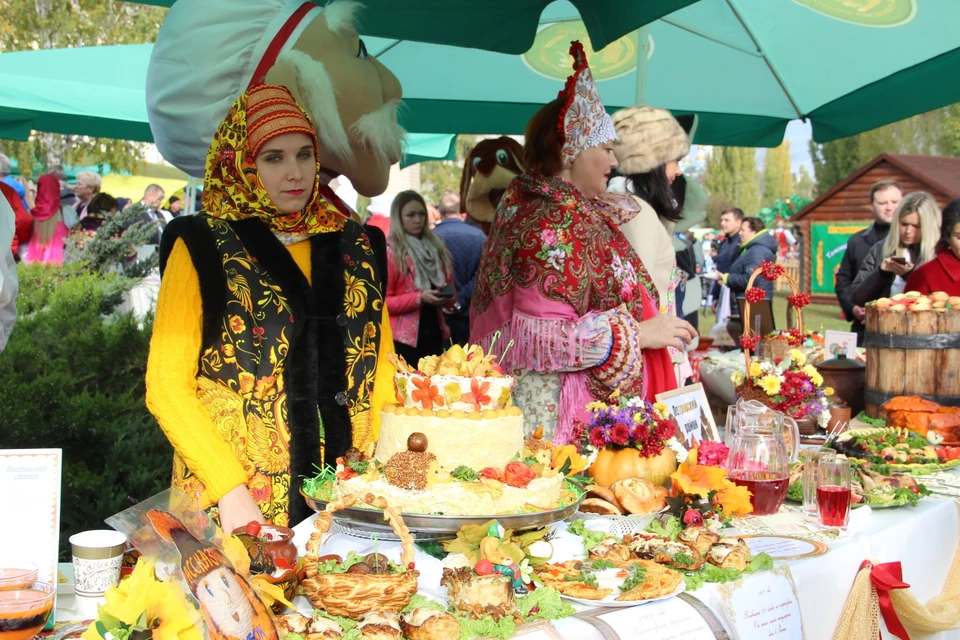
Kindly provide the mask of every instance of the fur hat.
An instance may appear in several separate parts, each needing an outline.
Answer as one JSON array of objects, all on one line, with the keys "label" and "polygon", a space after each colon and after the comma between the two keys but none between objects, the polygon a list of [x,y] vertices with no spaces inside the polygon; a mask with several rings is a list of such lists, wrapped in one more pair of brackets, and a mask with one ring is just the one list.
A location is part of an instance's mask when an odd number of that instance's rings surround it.
[{"label": "fur hat", "polygon": [[668,110],[645,106],[637,106],[620,110],[613,115],[613,121],[618,139],[614,144],[614,152],[619,163],[618,172],[625,175],[646,173],[673,160],[678,160],[686,156],[690,148],[690,139],[684,129]]}]

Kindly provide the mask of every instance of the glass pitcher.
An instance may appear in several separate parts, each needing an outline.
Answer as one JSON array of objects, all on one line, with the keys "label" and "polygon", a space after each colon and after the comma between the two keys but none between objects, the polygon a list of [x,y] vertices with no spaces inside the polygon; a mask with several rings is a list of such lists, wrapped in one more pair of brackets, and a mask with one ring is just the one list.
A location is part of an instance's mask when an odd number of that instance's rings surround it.
[{"label": "glass pitcher", "polygon": [[[737,485],[744,486],[751,492],[751,503],[754,508],[753,515],[769,515],[777,512],[785,499],[789,483],[790,458],[784,436],[784,419],[766,419],[762,414],[755,419],[739,419],[728,457],[727,464],[729,478]],[[777,412],[767,411],[773,415]]]},{"label": "glass pitcher", "polygon": [[739,400],[736,405],[728,407],[727,421],[725,427],[724,442],[727,446],[732,448],[737,430],[740,425],[751,426],[764,426],[775,425],[782,431],[790,463],[797,462],[799,454],[800,437],[798,425],[794,419],[770,408],[756,400]]}]

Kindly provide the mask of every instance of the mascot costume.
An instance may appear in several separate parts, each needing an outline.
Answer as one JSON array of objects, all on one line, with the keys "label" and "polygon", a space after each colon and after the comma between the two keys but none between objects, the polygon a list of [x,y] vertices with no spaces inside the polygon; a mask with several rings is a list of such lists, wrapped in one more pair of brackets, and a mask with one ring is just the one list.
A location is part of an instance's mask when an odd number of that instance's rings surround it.
[{"label": "mascot costume", "polygon": [[[178,0],[168,12],[152,54],[147,79],[148,118],[159,150],[167,160],[191,175],[204,177],[204,213],[179,218],[167,225],[160,248],[163,276],[147,373],[147,403],[174,448],[173,484],[195,498],[229,529],[255,519],[282,525],[295,524],[311,514],[298,493],[303,479],[355,446],[365,450],[375,441],[381,405],[392,396],[393,369],[384,356],[394,348],[382,290],[387,274],[383,233],[358,225],[354,214],[326,185],[338,175],[346,175],[359,193],[372,198],[386,190],[390,166],[400,158],[404,133],[395,120],[402,90],[396,77],[369,55],[353,24],[359,4],[338,0],[323,7],[300,0]],[[298,213],[282,215],[266,194],[253,164],[259,140],[286,133],[285,126],[313,137],[318,176],[310,202]]]},{"label": "mascot costume", "polygon": [[486,139],[479,142],[468,154],[462,172],[460,191],[461,203],[471,220],[488,235],[495,217],[497,207],[510,182],[523,171],[522,161],[523,155],[523,146],[511,137],[503,136],[495,139]]}]

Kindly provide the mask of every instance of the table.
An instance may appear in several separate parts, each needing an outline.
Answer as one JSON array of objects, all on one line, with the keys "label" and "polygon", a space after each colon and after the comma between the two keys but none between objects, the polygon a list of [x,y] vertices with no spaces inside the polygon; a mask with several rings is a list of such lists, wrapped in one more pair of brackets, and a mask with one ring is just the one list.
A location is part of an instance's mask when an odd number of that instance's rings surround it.
[{"label": "table", "polygon": [[[960,538],[960,506],[954,499],[930,497],[922,500],[916,508],[907,507],[872,511],[865,520],[863,528],[827,544],[831,550],[823,556],[777,564],[788,564],[797,585],[806,638],[810,640],[830,640],[862,560],[869,559],[879,562],[902,561],[905,580],[922,603],[940,593]],[[575,638],[579,640],[603,640],[604,636],[588,622],[577,618],[568,618],[550,623],[557,636],[545,629],[537,630],[537,637]],[[417,549],[416,564],[421,573],[421,592],[441,599],[444,594],[436,590],[441,569],[439,561]],[[322,552],[344,554],[350,550],[365,553],[372,551],[372,543],[337,533],[326,539]],[[722,605],[716,585],[708,584],[691,594],[705,604],[722,620]],[[298,545],[302,549],[313,527],[311,518],[294,528]],[[911,639],[943,640],[960,638],[960,629],[926,636],[911,633]],[[379,552],[399,557],[399,543],[379,542]],[[574,605],[578,612],[588,611],[589,607]],[[554,552],[569,552],[571,548],[564,543],[562,549]],[[765,522],[766,516],[753,519]]]},{"label": "table", "polygon": [[[907,507],[872,511],[865,519],[861,528],[828,543],[830,551],[821,557],[778,563],[788,565],[798,587],[799,599],[807,640],[830,640],[862,560],[869,559],[877,562],[902,561],[904,581],[912,585],[914,594],[922,603],[939,594],[960,540],[960,503],[944,496],[923,499],[916,508]],[[517,637],[541,640],[549,638],[575,638],[579,640],[605,640],[601,632],[588,621],[574,617],[520,629],[526,632]],[[421,592],[436,599],[444,599],[445,594],[438,585],[442,569],[440,561],[416,549],[416,564],[421,573]],[[323,552],[345,555],[350,549],[365,554],[373,550],[373,542],[335,533],[325,540]],[[555,555],[568,558],[581,549],[578,537],[565,533],[565,525],[560,523],[555,544]],[[716,585],[707,584],[691,595],[706,605],[722,621],[722,605]],[[57,621],[71,620],[76,617],[72,595],[61,590],[57,605]],[[313,528],[314,516],[294,527],[296,541],[301,552]],[[944,640],[960,638],[960,629],[938,634],[926,635],[911,633],[912,640]],[[751,518],[750,525],[780,527],[786,518],[782,513],[777,516]],[[399,556],[399,543],[379,541],[377,550],[396,560]],[[960,471],[952,471],[945,474],[960,492]],[[574,605],[580,614],[606,610]],[[301,597],[296,604],[306,613],[310,613],[309,603]],[[795,511],[796,507],[785,506],[786,512]],[[72,567],[65,565],[68,576]]]}]

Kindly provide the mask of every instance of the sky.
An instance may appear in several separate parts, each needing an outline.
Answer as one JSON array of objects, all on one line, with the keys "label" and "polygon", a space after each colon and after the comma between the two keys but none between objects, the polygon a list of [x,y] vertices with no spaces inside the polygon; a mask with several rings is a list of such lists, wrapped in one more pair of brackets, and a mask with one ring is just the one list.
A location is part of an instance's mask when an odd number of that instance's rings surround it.
[{"label": "sky", "polygon": [[810,123],[799,120],[795,120],[788,123],[785,138],[790,140],[791,158],[791,171],[795,174],[799,171],[799,167],[803,165],[811,176],[813,176],[813,167],[811,157],[809,151],[809,145],[812,135],[812,129]]}]

